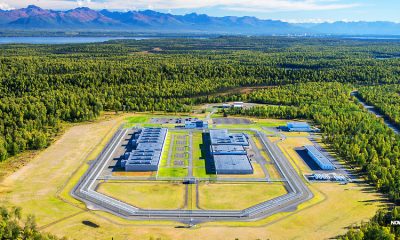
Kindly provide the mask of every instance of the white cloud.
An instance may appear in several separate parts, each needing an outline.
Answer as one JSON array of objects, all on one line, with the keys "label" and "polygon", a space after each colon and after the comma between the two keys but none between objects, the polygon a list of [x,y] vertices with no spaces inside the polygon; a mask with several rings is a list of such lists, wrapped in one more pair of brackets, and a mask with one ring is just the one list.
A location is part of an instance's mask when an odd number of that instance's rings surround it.
[{"label": "white cloud", "polygon": [[278,19],[285,22],[286,22],[298,24],[303,23],[332,23],[338,21],[333,19],[315,18],[306,18],[304,19]]},{"label": "white cloud", "polygon": [[0,9],[5,10],[12,10],[13,8],[9,5],[7,3],[1,2],[0,3]]},{"label": "white cloud", "polygon": [[331,1],[327,0],[323,1],[309,0],[300,1],[280,0],[271,0],[267,2],[250,1],[245,4],[240,3],[232,5],[225,7],[225,9],[233,11],[256,12],[286,11],[311,11],[334,10],[352,8],[358,6],[358,4],[351,4],[347,3],[345,4],[337,3],[337,1]]},{"label": "white cloud", "polygon": [[108,9],[147,9],[150,5],[152,9],[187,9],[211,7],[218,7],[222,9],[237,11],[256,12],[287,11],[308,11],[331,10],[355,7],[359,5],[348,3],[341,3],[337,0],[6,0],[5,2],[12,7],[24,7],[29,4],[35,4],[43,8],[62,9],[73,8],[79,6],[85,6],[97,9],[107,8]]}]

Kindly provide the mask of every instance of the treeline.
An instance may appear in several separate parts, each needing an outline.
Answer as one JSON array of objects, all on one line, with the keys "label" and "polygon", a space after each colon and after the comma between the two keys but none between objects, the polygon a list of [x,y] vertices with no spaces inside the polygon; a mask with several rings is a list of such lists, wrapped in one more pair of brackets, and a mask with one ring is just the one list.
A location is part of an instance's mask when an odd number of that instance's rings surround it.
[{"label": "treeline", "polygon": [[372,105],[391,122],[395,124],[400,129],[400,85],[396,84],[389,84],[391,85],[373,86],[366,86],[360,87],[359,92],[360,97],[366,101],[370,105]]},{"label": "treeline", "polygon": [[375,216],[367,223],[362,224],[358,230],[353,228],[349,230],[346,234],[340,237],[341,240],[378,240],[376,239],[383,240],[396,240],[400,238],[400,228],[391,224],[391,220],[392,221],[400,219],[400,213],[399,215],[400,207],[395,207],[391,210],[379,210]]},{"label": "treeline", "polygon": [[21,207],[16,207],[9,209],[4,207],[0,207],[0,239],[3,240],[19,239],[30,240],[56,240],[60,239],[55,236],[48,234],[43,234],[38,231],[36,223],[34,217],[30,214],[26,219],[22,219]]},{"label": "treeline", "polygon": [[369,113],[356,103],[357,101],[350,96],[351,86],[337,83],[308,83],[277,87],[261,91],[257,91],[246,95],[241,99],[257,103],[274,104],[273,106],[264,106],[247,109],[231,109],[229,114],[239,114],[262,117],[295,118],[304,118],[313,120],[322,130],[325,141],[331,145],[336,151],[341,156],[351,164],[358,166],[363,170],[370,181],[381,191],[388,194],[389,198],[396,203],[400,203],[400,137],[382,123],[382,120]]},{"label": "treeline", "polygon": [[322,82],[362,83],[364,84],[397,82],[396,74],[399,69],[400,61],[395,59],[377,60],[377,56],[393,57],[400,49],[400,43],[385,41],[376,42],[372,41],[294,38],[248,38],[223,37],[208,39],[156,39],[143,41],[127,40],[93,44],[59,45],[0,45],[0,161],[28,149],[39,149],[47,146],[59,128],[62,121],[75,122],[94,119],[103,111],[151,111],[188,112],[193,104],[210,100],[213,94],[232,88],[247,86],[271,86],[313,81]]},{"label": "treeline", "polygon": [[[271,105],[260,106],[247,109],[230,109],[227,114],[237,114],[261,117],[274,117],[290,119],[296,118],[311,119],[320,127],[323,133],[323,140],[332,146],[338,154],[350,164],[359,167],[371,183],[375,185],[377,189],[388,195],[390,200],[396,204],[400,204],[400,136],[383,124],[382,120],[367,112],[350,94],[352,86],[336,83],[306,83],[272,88],[244,95],[226,96],[215,100],[243,100]],[[362,225],[360,229],[352,230],[342,237],[342,239],[396,239],[400,238],[399,228],[389,227],[390,220],[396,220],[399,216],[397,207],[392,211],[387,212],[381,211],[368,223]]]}]

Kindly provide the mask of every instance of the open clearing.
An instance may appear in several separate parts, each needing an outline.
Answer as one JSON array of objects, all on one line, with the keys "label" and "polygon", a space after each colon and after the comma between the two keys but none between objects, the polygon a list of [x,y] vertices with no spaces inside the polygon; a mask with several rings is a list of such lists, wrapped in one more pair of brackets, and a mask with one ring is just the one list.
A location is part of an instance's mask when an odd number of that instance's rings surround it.
[{"label": "open clearing", "polygon": [[253,183],[249,184],[245,183],[218,183],[216,184],[200,184],[199,189],[199,197],[200,207],[204,209],[220,209],[225,210],[232,209],[237,210],[244,209],[251,206],[284,194],[287,193],[284,187],[281,183]]},{"label": "open clearing", "polygon": [[58,140],[37,156],[25,166],[2,181],[0,188],[1,194],[1,202],[10,205],[17,205],[22,207],[26,213],[32,213],[36,216],[38,225],[45,225],[64,217],[77,213],[81,210],[64,202],[57,197],[58,192],[68,181],[74,171],[88,160],[93,160],[90,155],[91,151],[100,143],[107,134],[112,134],[117,129],[124,119],[124,115],[115,119],[93,124],[84,124],[72,127]]},{"label": "open clearing", "polygon": [[[120,115],[106,121],[77,125],[67,129],[64,135],[47,149],[38,154],[25,166],[3,180],[0,186],[1,202],[8,206],[13,205],[22,206],[24,214],[35,214],[39,229],[61,236],[67,236],[71,239],[125,239],[146,240],[159,238],[163,240],[206,239],[238,239],[243,240],[266,239],[325,239],[334,237],[347,231],[347,227],[372,217],[375,213],[379,206],[383,205],[380,195],[373,191],[372,187],[353,183],[344,185],[322,183],[309,185],[316,197],[300,206],[299,211],[277,214],[266,219],[254,222],[213,222],[202,224],[193,229],[174,228],[180,223],[164,221],[129,221],[102,211],[87,211],[84,204],[71,197],[69,193],[80,177],[88,168],[87,162],[94,159],[99,153],[126,116]],[[284,147],[290,150],[291,160],[297,162],[294,166],[306,167],[303,162],[291,148],[303,144],[295,142],[302,138],[287,139],[288,146]],[[83,224],[82,221],[90,221],[98,224],[100,228],[93,228]],[[196,142],[201,145],[201,138]]]},{"label": "open clearing", "polygon": [[108,182],[100,184],[98,191],[112,197],[133,205],[140,208],[149,209],[178,209],[184,207],[185,186],[182,184],[161,183],[137,182]]}]

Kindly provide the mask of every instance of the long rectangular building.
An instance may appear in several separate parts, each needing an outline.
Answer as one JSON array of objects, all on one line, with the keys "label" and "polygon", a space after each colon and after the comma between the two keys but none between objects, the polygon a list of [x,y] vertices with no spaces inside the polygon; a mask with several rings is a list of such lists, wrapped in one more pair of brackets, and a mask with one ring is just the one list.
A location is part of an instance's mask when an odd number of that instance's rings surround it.
[{"label": "long rectangular building", "polygon": [[288,121],[287,126],[288,131],[293,132],[312,132],[312,128],[311,127],[308,123],[304,122],[289,122]]},{"label": "long rectangular building", "polygon": [[306,149],[308,154],[318,165],[322,170],[334,170],[335,168],[334,166],[329,159],[322,154],[315,146],[309,145],[310,146],[305,146],[305,150]]},{"label": "long rectangular building", "polygon": [[248,158],[247,153],[244,147],[249,145],[248,140],[245,134],[241,133],[230,133],[225,129],[223,130],[210,130],[210,149],[214,162],[216,174],[253,174],[253,168]]},{"label": "long rectangular building", "polygon": [[166,136],[168,130],[165,128],[145,128],[141,129],[134,133],[133,137],[130,142],[131,145],[134,150],[130,152],[125,153],[124,158],[121,163],[122,167],[124,167],[126,171],[157,171],[160,160],[161,160],[162,152],[164,148]]}]

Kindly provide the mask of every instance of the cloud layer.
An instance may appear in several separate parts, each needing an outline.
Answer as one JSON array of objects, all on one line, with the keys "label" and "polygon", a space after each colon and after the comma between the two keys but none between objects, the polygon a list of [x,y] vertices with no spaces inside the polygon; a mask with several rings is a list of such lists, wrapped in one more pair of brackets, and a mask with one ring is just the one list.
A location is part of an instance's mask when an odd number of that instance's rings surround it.
[{"label": "cloud layer", "polygon": [[232,11],[249,12],[293,11],[310,11],[333,10],[351,8],[359,6],[356,4],[335,0],[2,0],[0,3],[0,8],[5,9],[25,7],[30,4],[34,4],[44,8],[59,9],[67,9],[84,6],[96,9],[136,10],[139,9],[152,9],[156,10],[160,9],[187,9],[210,8],[218,8]]}]

